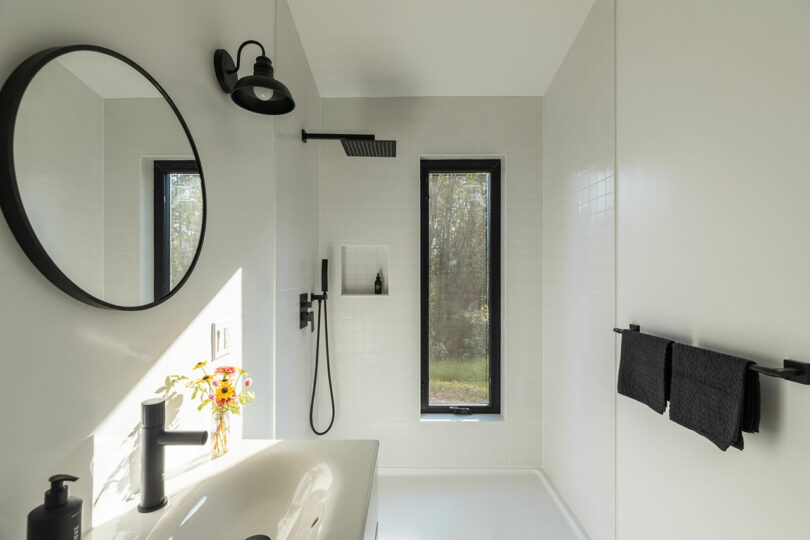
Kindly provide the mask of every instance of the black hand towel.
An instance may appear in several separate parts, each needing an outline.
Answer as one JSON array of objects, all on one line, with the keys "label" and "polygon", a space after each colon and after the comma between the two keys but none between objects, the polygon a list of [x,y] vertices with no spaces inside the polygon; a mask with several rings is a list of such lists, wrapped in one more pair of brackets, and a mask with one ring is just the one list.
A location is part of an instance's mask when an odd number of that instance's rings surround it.
[{"label": "black hand towel", "polygon": [[664,412],[669,395],[669,385],[672,341],[635,331],[624,330],[622,334],[621,355],[617,389],[619,394],[632,398],[647,405],[659,414]]},{"label": "black hand towel", "polygon": [[753,433],[759,432],[760,394],[758,374],[748,369],[753,362],[739,358],[682,344],[674,344],[672,351],[672,367],[670,419],[683,426],[703,435],[724,451],[730,446],[743,450],[744,445],[742,431]]}]

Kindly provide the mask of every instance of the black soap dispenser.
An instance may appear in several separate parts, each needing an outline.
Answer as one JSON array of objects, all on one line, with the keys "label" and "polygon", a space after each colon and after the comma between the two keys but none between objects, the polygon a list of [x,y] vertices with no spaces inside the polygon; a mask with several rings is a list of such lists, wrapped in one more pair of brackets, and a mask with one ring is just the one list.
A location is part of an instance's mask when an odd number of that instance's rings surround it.
[{"label": "black soap dispenser", "polygon": [[382,294],[382,284],[381,275],[379,272],[376,277],[374,285],[374,289],[375,295],[379,295]]},{"label": "black soap dispenser", "polygon": [[82,500],[78,497],[69,497],[68,488],[64,483],[79,480],[74,476],[63,474],[59,474],[48,478],[52,488],[45,492],[44,503],[30,512],[28,517],[27,540],[81,540],[81,524]]}]

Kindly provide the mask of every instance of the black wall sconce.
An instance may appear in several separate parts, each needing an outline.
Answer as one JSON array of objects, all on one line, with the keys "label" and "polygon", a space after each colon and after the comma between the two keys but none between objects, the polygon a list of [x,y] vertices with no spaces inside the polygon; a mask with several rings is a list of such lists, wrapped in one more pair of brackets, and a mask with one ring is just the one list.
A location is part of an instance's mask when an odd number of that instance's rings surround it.
[{"label": "black wall sconce", "polygon": [[[232,58],[226,50],[222,49],[216,50],[214,56],[214,65],[217,79],[223,91],[229,94],[234,102],[241,107],[250,111],[267,115],[281,115],[292,111],[295,107],[295,103],[288,88],[282,83],[274,78],[274,71],[271,60],[266,56],[264,48],[258,41],[248,40],[241,44],[237,53],[237,61],[235,65]],[[256,58],[253,75],[238,78],[237,72],[240,66],[242,49],[249,44],[258,45],[261,49],[261,55]]]}]

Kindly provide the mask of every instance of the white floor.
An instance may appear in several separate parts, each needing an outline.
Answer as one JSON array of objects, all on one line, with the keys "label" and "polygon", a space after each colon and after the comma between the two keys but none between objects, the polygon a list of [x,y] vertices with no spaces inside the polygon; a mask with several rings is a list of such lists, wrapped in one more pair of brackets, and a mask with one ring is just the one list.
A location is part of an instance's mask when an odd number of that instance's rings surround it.
[{"label": "white floor", "polygon": [[381,471],[379,478],[379,540],[578,540],[540,478],[531,471],[482,473],[398,472],[394,471]]}]

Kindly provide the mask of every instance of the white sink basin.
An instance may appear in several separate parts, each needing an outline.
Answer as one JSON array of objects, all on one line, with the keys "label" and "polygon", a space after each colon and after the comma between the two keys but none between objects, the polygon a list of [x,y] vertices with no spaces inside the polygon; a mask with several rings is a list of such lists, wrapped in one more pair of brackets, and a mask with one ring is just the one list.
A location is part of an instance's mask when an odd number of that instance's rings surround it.
[{"label": "white sink basin", "polygon": [[167,483],[168,505],[156,512],[140,514],[133,510],[92,530],[85,538],[96,540],[244,540],[254,535],[265,535],[273,540],[374,540],[376,527],[376,467],[377,441],[244,441],[240,449],[208,464],[194,469]]}]

